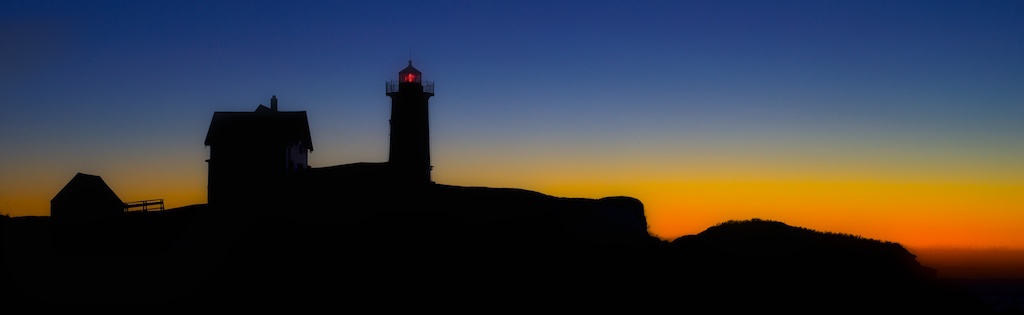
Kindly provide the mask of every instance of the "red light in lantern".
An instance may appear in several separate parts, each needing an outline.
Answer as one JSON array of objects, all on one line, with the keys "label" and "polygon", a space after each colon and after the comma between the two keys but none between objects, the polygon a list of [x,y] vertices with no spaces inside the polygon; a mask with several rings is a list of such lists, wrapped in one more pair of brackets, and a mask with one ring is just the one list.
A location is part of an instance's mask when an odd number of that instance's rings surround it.
[{"label": "red light in lantern", "polygon": [[405,76],[405,82],[414,82],[415,76],[414,74],[410,73]]}]

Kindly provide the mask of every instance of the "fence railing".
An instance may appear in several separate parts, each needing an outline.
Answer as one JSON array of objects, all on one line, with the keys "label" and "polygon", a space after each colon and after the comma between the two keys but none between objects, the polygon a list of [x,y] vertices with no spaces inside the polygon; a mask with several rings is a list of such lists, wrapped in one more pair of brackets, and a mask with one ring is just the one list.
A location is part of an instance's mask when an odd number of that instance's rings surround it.
[{"label": "fence railing", "polygon": [[145,212],[153,210],[154,211],[160,211],[164,210],[164,199],[150,199],[152,200],[147,200],[127,202],[124,203],[124,212],[139,211]]}]

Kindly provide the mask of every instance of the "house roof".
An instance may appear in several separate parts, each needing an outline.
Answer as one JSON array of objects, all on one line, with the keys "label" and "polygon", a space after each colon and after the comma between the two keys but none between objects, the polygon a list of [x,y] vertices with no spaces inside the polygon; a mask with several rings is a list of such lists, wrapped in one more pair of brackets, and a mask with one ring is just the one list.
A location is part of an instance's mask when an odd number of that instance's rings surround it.
[{"label": "house roof", "polygon": [[100,176],[78,173],[51,199],[51,203],[70,202],[93,202],[112,203],[123,204],[121,200],[103,180]]},{"label": "house roof", "polygon": [[215,112],[212,119],[204,144],[208,146],[229,143],[278,143],[282,144],[301,143],[304,149],[313,150],[307,115],[305,111],[274,111],[261,104],[255,112]]}]

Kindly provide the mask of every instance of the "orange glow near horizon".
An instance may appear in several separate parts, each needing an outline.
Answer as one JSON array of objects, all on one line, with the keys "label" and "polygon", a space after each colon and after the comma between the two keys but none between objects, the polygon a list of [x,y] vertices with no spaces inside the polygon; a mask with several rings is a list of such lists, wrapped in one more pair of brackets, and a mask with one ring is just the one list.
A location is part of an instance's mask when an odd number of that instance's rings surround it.
[{"label": "orange glow near horizon", "polygon": [[[1017,210],[1024,200],[1018,192],[1024,191],[1023,185],[917,184],[913,183],[855,182],[843,183],[751,181],[709,182],[664,183],[648,186],[641,184],[629,188],[644,204],[651,232],[661,238],[672,239],[684,235],[697,233],[719,222],[757,218],[779,221],[792,225],[827,232],[850,234],[873,239],[896,242],[913,247],[951,246],[968,248],[981,247],[1001,247],[1024,248],[1024,214]],[[585,185],[564,185],[550,187],[550,194],[558,195],[599,197],[587,194]]]},{"label": "orange glow near horizon", "polygon": [[650,233],[665,240],[698,233],[716,224],[730,220],[765,219],[824,232],[834,232],[899,243],[907,247],[1024,248],[1024,183],[1018,162],[981,151],[936,149],[919,144],[915,147],[896,145],[903,140],[888,138],[871,138],[838,145],[794,134],[768,149],[759,138],[704,141],[696,136],[686,141],[696,145],[672,147],[648,145],[642,142],[627,143],[620,149],[603,153],[588,151],[557,142],[532,150],[512,145],[473,148],[487,151],[487,158],[444,153],[437,155],[437,161],[450,161],[435,172],[435,179],[443,183],[499,187],[518,187],[561,197],[599,198],[609,196],[628,196],[638,198],[644,205]]},{"label": "orange glow near horizon", "polygon": [[0,186],[0,214],[8,214],[12,216],[48,216],[50,212],[50,201],[78,172],[100,176],[116,195],[124,202],[153,199],[164,199],[166,209],[206,203],[206,173],[205,165],[180,169],[170,169],[162,167],[152,167],[159,163],[130,161],[121,164],[113,163],[121,167],[114,168],[89,166],[90,167],[66,167],[43,170],[31,169],[18,170],[10,174],[22,179],[16,185]]},{"label": "orange glow near horizon", "polygon": [[[995,247],[1024,248],[1024,193],[1024,184],[1011,179],[973,180],[944,180],[919,176],[858,176],[841,173],[818,173],[802,176],[799,167],[757,167],[775,170],[770,172],[707,165],[653,170],[643,162],[610,172],[603,165],[616,163],[598,159],[572,163],[559,160],[555,151],[547,164],[505,155],[508,160],[461,157],[457,160],[443,153],[437,155],[438,161],[457,161],[458,167],[442,167],[434,172],[434,180],[440,184],[526,189],[558,197],[600,198],[610,196],[631,196],[644,203],[650,233],[666,240],[697,233],[716,224],[730,220],[765,219],[820,231],[849,234],[879,240],[897,242],[907,247],[951,247],[972,248]],[[151,167],[158,162],[142,164],[123,163],[120,168],[82,168],[83,172],[101,176],[123,201],[163,198],[168,208],[206,203],[206,168],[201,164],[174,171]],[[44,216],[49,214],[49,200],[74,176],[74,167],[43,177],[25,170],[19,185],[0,187],[2,201],[0,213],[16,216]],[[927,178],[914,181],[906,178]]]}]

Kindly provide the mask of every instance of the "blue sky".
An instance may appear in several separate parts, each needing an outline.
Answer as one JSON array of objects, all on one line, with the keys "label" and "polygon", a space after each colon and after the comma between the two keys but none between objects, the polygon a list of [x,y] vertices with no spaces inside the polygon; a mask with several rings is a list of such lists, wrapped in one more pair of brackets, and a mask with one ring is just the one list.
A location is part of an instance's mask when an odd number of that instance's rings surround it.
[{"label": "blue sky", "polygon": [[[205,133],[214,111],[251,111],[277,94],[282,110],[305,110],[309,114],[315,148],[310,163],[320,166],[387,159],[389,100],[384,94],[384,82],[395,78],[410,57],[427,80],[436,81],[436,96],[431,99],[431,131],[435,181],[459,185],[514,186],[555,194],[592,197],[620,193],[666,201],[673,197],[644,192],[640,186],[697,179],[704,181],[874,181],[1019,187],[1024,181],[1024,57],[1024,3],[1015,1],[515,1],[22,1],[0,4],[2,114],[0,118],[0,211],[17,215],[46,215],[49,200],[77,171],[103,176],[124,200],[167,198],[170,206],[205,202]],[[701,215],[723,209],[675,209],[667,201],[649,203],[649,221],[667,235],[695,231],[727,216]],[[705,219],[683,229],[671,229],[661,215],[680,210]],[[998,195],[1010,209],[1022,209],[1016,198]],[[1004,214],[993,214],[984,220],[1006,220]],[[828,220],[808,217],[808,225]]]}]

